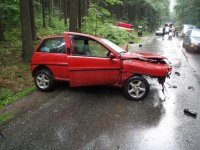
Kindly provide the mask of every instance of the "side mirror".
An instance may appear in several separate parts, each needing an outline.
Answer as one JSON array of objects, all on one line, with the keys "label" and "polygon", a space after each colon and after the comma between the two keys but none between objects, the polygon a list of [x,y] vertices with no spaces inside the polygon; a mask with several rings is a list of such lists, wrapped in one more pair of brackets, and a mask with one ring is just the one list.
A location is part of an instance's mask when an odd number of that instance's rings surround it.
[{"label": "side mirror", "polygon": [[110,53],[109,57],[111,60],[115,58],[114,54],[112,53]]}]

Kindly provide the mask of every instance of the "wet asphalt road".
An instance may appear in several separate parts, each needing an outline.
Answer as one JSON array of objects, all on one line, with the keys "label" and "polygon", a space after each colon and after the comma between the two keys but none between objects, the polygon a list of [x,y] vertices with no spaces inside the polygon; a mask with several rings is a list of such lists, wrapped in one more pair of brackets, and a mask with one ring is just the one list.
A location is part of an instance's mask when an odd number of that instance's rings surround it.
[{"label": "wet asphalt road", "polygon": [[[161,86],[154,81],[148,79],[151,85],[149,94],[144,101],[140,102],[129,101],[124,98],[122,90],[114,87],[96,87],[70,88],[65,84],[60,86],[56,91],[49,93],[42,93],[38,91],[25,98],[28,100],[37,97],[44,100],[32,109],[12,121],[3,127],[2,133],[7,137],[4,138],[0,137],[0,150],[9,150],[13,149],[20,150],[28,149],[26,150],[64,150],[114,150],[118,149],[123,150],[144,150],[148,149],[153,150],[157,149],[162,150],[196,150],[200,149],[200,121],[199,117],[200,111],[200,71],[199,67],[200,61],[200,54],[187,53],[181,46],[181,41],[174,39],[170,41],[166,39],[164,40],[160,37],[150,37],[141,49],[136,45],[131,47],[131,51],[144,51],[157,53],[168,57],[172,64],[173,68],[171,79],[167,79],[165,97],[161,90]],[[188,108],[198,113],[196,118],[189,117],[183,113],[184,108]],[[174,73],[176,72],[180,73],[180,76]]]}]

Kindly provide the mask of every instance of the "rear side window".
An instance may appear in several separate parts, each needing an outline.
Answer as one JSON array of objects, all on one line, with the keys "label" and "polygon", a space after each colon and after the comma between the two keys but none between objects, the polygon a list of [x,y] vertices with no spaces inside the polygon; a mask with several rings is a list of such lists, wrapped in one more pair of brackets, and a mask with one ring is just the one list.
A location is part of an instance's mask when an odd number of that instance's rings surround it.
[{"label": "rear side window", "polygon": [[55,53],[66,53],[65,42],[64,43],[64,38],[54,38],[52,39],[45,39],[44,41],[39,48],[38,51],[39,52]]}]

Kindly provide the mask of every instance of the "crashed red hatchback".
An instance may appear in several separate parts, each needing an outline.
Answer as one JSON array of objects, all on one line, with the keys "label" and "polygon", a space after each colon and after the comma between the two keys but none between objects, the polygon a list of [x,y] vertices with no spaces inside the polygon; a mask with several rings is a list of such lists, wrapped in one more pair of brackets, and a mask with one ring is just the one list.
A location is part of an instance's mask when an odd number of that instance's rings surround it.
[{"label": "crashed red hatchback", "polygon": [[34,78],[34,81],[38,89],[42,91],[49,91],[53,88],[55,81],[59,80],[64,81],[68,81],[71,87],[99,85],[109,85],[121,87],[123,88],[125,96],[131,100],[141,100],[149,93],[149,85],[144,76],[149,76],[153,78],[157,78],[159,83],[164,84],[166,77],[171,73],[171,66],[166,62],[167,58],[159,55],[148,53],[134,53],[128,52],[108,40],[84,34],[71,32],[65,32],[63,36],[56,36],[44,38],[36,48],[31,61],[31,71]]}]

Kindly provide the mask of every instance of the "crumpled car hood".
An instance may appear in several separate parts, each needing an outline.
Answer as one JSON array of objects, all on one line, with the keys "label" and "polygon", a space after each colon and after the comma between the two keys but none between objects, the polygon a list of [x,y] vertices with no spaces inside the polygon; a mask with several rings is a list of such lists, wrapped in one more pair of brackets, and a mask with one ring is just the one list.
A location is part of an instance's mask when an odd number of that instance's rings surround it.
[{"label": "crumpled car hood", "polygon": [[166,57],[156,54],[143,52],[128,52],[126,53],[122,53],[121,55],[121,59],[143,59],[141,58],[148,59],[166,59]]}]

